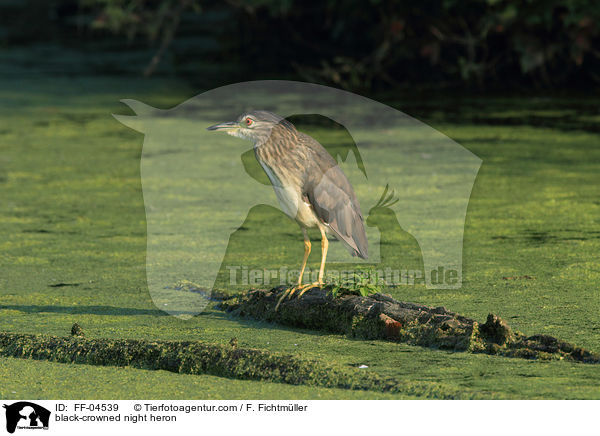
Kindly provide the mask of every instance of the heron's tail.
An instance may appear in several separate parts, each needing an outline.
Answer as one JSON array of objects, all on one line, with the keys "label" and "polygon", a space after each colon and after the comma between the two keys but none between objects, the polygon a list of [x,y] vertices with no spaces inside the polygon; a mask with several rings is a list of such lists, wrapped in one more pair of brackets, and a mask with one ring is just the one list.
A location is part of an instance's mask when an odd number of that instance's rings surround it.
[{"label": "heron's tail", "polygon": [[359,213],[354,212],[357,216],[355,218],[349,221],[352,223],[348,236],[344,234],[333,226],[329,226],[329,230],[336,236],[336,238],[342,242],[352,256],[357,256],[363,259],[368,259],[368,242],[362,218]]},{"label": "heron's tail", "polygon": [[353,231],[353,239],[356,245],[356,248],[352,254],[359,257],[363,259],[368,259],[368,243],[363,221],[362,218],[355,223]]}]

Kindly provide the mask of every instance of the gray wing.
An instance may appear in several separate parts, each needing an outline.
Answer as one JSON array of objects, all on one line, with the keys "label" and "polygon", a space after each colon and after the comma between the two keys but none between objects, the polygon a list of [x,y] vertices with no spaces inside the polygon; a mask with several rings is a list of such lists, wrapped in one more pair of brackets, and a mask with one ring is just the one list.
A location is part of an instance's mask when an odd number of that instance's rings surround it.
[{"label": "gray wing", "polygon": [[311,168],[307,168],[307,181],[304,187],[304,192],[318,217],[326,224],[338,239],[344,243],[352,255],[356,255],[364,259],[368,258],[368,244],[359,203],[351,184],[336,162],[319,143],[307,135],[302,135],[302,142],[311,149]]}]

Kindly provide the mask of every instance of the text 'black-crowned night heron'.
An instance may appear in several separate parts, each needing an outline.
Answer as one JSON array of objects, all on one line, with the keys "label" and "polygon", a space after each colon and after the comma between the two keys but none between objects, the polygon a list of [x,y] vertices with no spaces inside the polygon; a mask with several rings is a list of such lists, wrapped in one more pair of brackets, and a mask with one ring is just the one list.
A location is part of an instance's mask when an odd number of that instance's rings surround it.
[{"label": "text 'black-crowned night heron'", "polygon": [[[352,255],[367,259],[367,240],[360,206],[351,184],[334,159],[318,141],[296,129],[292,123],[273,113],[266,111],[253,111],[240,115],[236,121],[223,123],[212,126],[207,129],[223,131],[233,136],[253,141],[255,155],[272,184],[282,210],[299,224],[304,236],[304,255],[297,286],[289,289],[281,296],[277,308],[286,296],[292,296],[296,290],[300,290],[299,296],[312,287],[324,285],[323,278],[328,246],[327,233],[331,233],[344,244]],[[302,278],[312,246],[306,229],[316,227],[320,230],[322,253],[318,282],[302,286]]]}]

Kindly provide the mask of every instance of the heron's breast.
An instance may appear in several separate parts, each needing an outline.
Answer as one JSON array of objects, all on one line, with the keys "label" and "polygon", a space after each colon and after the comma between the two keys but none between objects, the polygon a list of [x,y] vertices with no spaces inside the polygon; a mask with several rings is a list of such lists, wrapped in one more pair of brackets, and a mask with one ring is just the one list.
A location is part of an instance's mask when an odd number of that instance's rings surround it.
[{"label": "heron's breast", "polygon": [[272,166],[264,160],[260,159],[258,160],[270,180],[281,208],[284,213],[301,224],[307,227],[313,227],[318,225],[318,220],[310,204],[305,201],[301,189],[301,180],[289,173]]}]

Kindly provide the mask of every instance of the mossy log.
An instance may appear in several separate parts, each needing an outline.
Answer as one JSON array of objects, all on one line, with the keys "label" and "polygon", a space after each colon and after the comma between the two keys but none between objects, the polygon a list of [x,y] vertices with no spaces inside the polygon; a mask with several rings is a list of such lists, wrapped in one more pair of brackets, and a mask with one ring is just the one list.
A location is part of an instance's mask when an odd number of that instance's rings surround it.
[{"label": "mossy log", "polygon": [[0,356],[50,361],[55,362],[107,366],[130,367],[151,370],[160,370],[193,375],[206,374],[239,379],[275,382],[298,385],[355,390],[365,390],[441,399],[478,398],[477,395],[466,394],[457,389],[449,389],[432,382],[418,381],[410,383],[356,369],[330,365],[316,360],[304,359],[293,355],[237,346],[237,341],[234,337],[228,344],[212,344],[196,341],[152,341],[128,339],[91,339],[78,336],[61,337],[0,332]]},{"label": "mossy log", "polygon": [[430,307],[419,304],[398,301],[387,295],[377,294],[365,297],[347,293],[333,297],[327,289],[314,288],[305,293],[301,298],[285,298],[276,312],[275,307],[286,288],[280,287],[269,290],[255,290],[220,303],[219,308],[235,315],[297,327],[343,334],[360,339],[381,339],[440,349],[492,354],[519,358],[551,360],[561,359],[590,363],[600,363],[600,355],[546,335],[527,336],[510,328],[505,321],[492,314],[488,315],[486,322],[481,324],[474,320],[440,307]]}]

